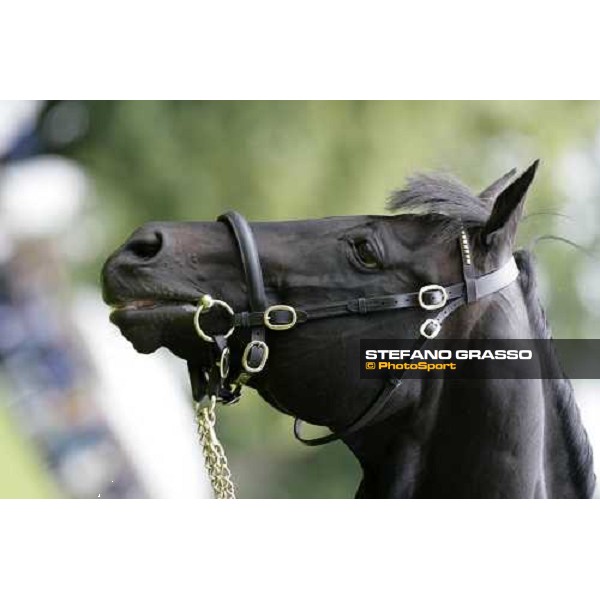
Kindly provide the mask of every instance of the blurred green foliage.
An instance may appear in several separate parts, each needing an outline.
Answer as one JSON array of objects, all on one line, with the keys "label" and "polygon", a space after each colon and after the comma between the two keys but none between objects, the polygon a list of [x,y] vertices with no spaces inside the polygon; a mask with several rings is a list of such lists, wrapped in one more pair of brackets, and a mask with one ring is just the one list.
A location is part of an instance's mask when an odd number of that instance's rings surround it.
[{"label": "blurred green foliage", "polygon": [[[522,223],[523,241],[541,233],[570,233],[576,242],[580,226],[599,216],[591,208],[600,191],[599,164],[600,104],[595,102],[373,102],[345,101],[285,102],[90,102],[91,133],[74,154],[88,169],[96,184],[97,204],[94,218],[104,232],[97,259],[83,276],[96,278],[102,261],[133,229],[147,220],[212,220],[227,208],[235,208],[256,221],[382,212],[387,194],[415,171],[442,170],[453,172],[477,191],[514,166],[523,169],[538,156],[543,165],[528,200],[527,213],[562,210],[576,218],[570,229],[560,217],[541,214]],[[341,444],[321,449],[306,449],[292,440],[289,418],[278,414],[250,392],[236,408],[220,410],[219,428],[243,497],[351,497],[358,483],[359,471],[353,459]],[[543,286],[551,320],[556,337],[591,337],[600,335],[599,315],[590,313],[581,296],[575,293],[582,268],[588,268],[586,257],[563,245],[546,243],[539,247]],[[576,190],[568,187],[580,171],[586,178],[587,204],[577,203]],[[582,241],[592,250],[598,247],[600,225],[592,223],[593,234]]]}]

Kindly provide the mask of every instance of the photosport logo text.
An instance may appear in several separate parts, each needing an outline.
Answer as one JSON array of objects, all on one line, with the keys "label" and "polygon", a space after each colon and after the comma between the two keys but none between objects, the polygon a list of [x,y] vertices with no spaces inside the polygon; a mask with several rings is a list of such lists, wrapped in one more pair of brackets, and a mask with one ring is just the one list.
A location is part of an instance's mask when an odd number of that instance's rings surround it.
[{"label": "photosport logo text", "polygon": [[360,340],[359,368],[361,377],[370,379],[396,377],[470,378],[481,379],[538,379],[557,378],[557,373],[565,373],[571,378],[600,378],[600,366],[597,361],[600,354],[600,342],[596,340],[550,340],[546,339],[510,340],[431,340],[426,347],[415,348],[415,340]]},{"label": "photosport logo text", "polygon": [[458,350],[454,351],[448,350],[365,350],[365,358],[369,359],[365,365],[366,370],[421,371],[430,372],[434,371],[457,370],[458,366],[456,361],[465,360],[530,360],[534,357],[532,350],[498,350],[494,351],[488,350]]}]

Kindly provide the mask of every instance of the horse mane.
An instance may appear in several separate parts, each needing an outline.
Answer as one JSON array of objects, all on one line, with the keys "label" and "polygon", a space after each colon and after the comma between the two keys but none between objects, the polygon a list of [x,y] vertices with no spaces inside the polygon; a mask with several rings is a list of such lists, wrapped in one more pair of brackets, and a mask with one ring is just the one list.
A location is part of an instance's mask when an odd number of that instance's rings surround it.
[{"label": "horse mane", "polygon": [[[557,379],[544,379],[544,391],[546,396],[554,399],[563,435],[570,451],[569,456],[570,473],[575,487],[581,497],[589,498],[593,496],[596,480],[593,468],[593,455],[586,431],[582,424],[579,410],[575,400],[572,384],[563,371],[553,345],[548,346],[549,358],[557,373]],[[537,339],[552,339],[551,331],[537,293],[537,283],[533,258],[530,252],[526,250],[519,250],[514,254],[520,273],[519,280],[524,296],[530,322]]]},{"label": "horse mane", "polygon": [[[475,194],[459,180],[452,175],[441,173],[424,173],[408,178],[406,186],[393,192],[387,201],[387,209],[397,214],[412,215],[418,218],[435,220],[439,225],[436,235],[446,239],[456,237],[463,226],[481,226],[488,220],[494,202]],[[593,496],[596,479],[593,470],[592,450],[577,407],[571,382],[564,374],[553,345],[549,345],[550,359],[556,370],[558,379],[547,379],[543,381],[545,396],[552,399],[555,404],[562,432],[569,450],[569,464],[574,486],[581,497]],[[520,272],[520,281],[529,317],[536,339],[552,339],[551,331],[538,296],[533,257],[529,251],[519,250],[514,255]]]},{"label": "horse mane", "polygon": [[487,199],[477,196],[459,180],[450,174],[440,173],[422,173],[408,178],[407,183],[403,188],[392,192],[387,203],[387,209],[395,213],[413,215],[423,218],[429,218],[438,221],[440,225],[438,234],[447,239],[455,236],[460,232],[461,226],[472,226],[483,225],[489,217],[493,204]]}]

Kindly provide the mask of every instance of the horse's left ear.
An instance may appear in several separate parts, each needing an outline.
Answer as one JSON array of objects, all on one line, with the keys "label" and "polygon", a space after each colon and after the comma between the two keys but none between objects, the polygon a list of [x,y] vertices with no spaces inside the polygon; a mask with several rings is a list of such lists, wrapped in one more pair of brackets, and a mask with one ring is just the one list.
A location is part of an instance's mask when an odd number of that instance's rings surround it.
[{"label": "horse's left ear", "polygon": [[490,216],[482,229],[482,238],[488,245],[500,236],[503,242],[512,245],[515,237],[518,223],[522,214],[525,196],[533,180],[540,161],[536,160],[525,172],[506,187],[497,197]]},{"label": "horse's left ear", "polygon": [[483,200],[490,201],[495,200],[499,194],[503,191],[516,175],[517,171],[514,168],[495,181],[477,195]]}]

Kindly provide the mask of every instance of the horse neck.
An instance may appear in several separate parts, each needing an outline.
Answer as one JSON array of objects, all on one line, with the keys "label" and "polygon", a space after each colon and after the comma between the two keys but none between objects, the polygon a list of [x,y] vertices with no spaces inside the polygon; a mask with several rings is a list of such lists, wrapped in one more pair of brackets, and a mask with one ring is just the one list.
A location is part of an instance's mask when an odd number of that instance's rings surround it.
[{"label": "horse neck", "polygon": [[[568,380],[408,380],[403,383],[392,403],[393,411],[386,419],[345,441],[361,463],[365,475],[356,497],[459,497],[588,497],[593,493],[594,479],[591,463],[591,451],[572,396],[572,389]],[[525,299],[516,285],[504,300],[511,302],[516,318],[512,332],[507,332],[505,320],[491,318],[486,306],[473,307],[478,313],[474,320],[472,313],[456,321],[453,329],[457,338],[460,331],[472,331],[474,321],[479,323],[478,337],[541,337],[534,315],[524,304]]]},{"label": "horse neck", "polygon": [[368,497],[426,497],[461,498],[484,497],[543,497],[548,495],[544,464],[544,399],[539,381],[508,381],[499,386],[497,380],[458,381],[433,380],[428,382],[408,381],[404,392],[419,398],[392,417],[365,432],[361,439],[347,440],[363,467],[364,478],[358,495]]}]

